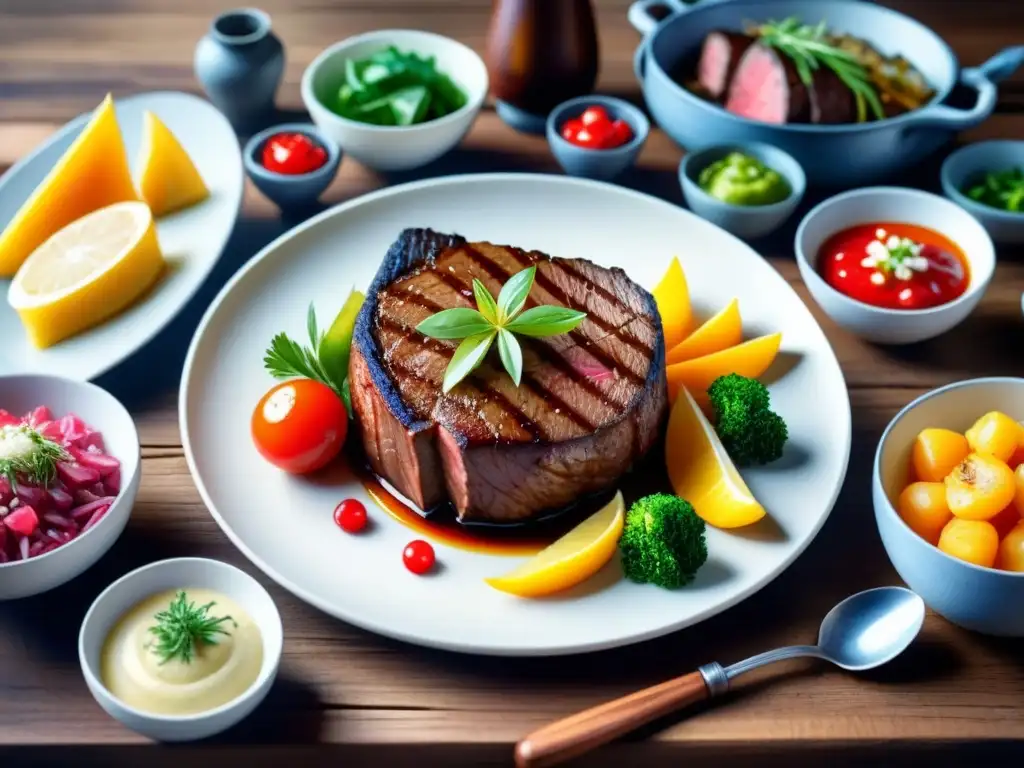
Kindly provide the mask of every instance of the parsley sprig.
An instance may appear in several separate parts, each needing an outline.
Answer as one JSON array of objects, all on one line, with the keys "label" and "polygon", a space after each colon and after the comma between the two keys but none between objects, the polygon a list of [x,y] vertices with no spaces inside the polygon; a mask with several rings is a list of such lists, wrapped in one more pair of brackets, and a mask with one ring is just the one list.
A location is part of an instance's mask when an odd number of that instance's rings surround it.
[{"label": "parsley sprig", "polygon": [[462,339],[446,369],[442,385],[443,392],[448,392],[482,363],[495,340],[503,366],[516,385],[520,384],[523,364],[522,351],[516,336],[543,337],[566,333],[577,327],[586,317],[586,312],[558,306],[542,305],[523,311],[536,274],[536,265],[514,274],[502,287],[496,300],[480,280],[473,279],[473,288],[477,309],[460,307],[444,310],[428,317],[416,326],[416,330],[426,336],[437,339]]},{"label": "parsley sprig", "polygon": [[851,53],[832,44],[827,37],[827,28],[824,21],[814,26],[802,23],[797,17],[790,17],[780,21],[770,21],[754,28],[761,44],[776,49],[792,61],[801,80],[808,88],[813,86],[813,72],[823,66],[833,71],[856,98],[859,123],[867,120],[867,106],[877,119],[884,119],[884,111],[876,89],[866,68]]},{"label": "parsley sprig", "polygon": [[305,346],[293,340],[283,331],[272,338],[271,344],[265,354],[264,363],[271,375],[278,379],[305,378],[315,380],[332,388],[340,397],[342,393],[341,382],[335,383],[328,374],[321,355],[321,349],[326,333],[319,330],[314,306],[311,302],[307,315],[307,330],[309,337],[309,346]]},{"label": "parsley sprig", "polygon": [[283,332],[274,336],[264,358],[264,366],[272,376],[278,379],[309,378],[330,387],[343,401],[351,416],[352,412],[349,393],[348,368],[352,336],[356,318],[365,298],[361,291],[352,291],[329,329],[323,332],[319,329],[314,306],[310,304],[307,314],[308,347],[296,341]]},{"label": "parsley sprig", "polygon": [[216,604],[212,602],[200,606],[188,601],[186,591],[178,591],[167,610],[156,613],[154,617],[157,623],[147,630],[157,638],[149,647],[160,659],[161,665],[178,658],[185,663],[190,663],[195,656],[199,645],[218,645],[218,635],[230,636],[229,632],[220,625],[230,621],[237,628],[237,624],[230,616],[210,617],[207,612]]}]

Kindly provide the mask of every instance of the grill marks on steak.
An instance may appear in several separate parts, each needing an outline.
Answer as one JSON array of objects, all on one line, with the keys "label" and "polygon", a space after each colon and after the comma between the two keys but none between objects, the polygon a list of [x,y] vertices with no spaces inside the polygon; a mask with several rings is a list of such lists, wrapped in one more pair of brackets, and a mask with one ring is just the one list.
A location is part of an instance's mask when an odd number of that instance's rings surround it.
[{"label": "grill marks on steak", "polygon": [[[462,237],[408,229],[392,246],[357,321],[350,367],[353,406],[371,467],[424,510],[450,499],[462,520],[519,521],[565,506],[584,494],[608,488],[655,442],[667,407],[663,341],[652,297],[629,280],[621,270],[601,268],[585,260],[550,258],[541,253],[485,243],[468,244]],[[537,277],[526,305],[559,304],[587,311],[588,317],[573,333],[540,339],[519,338],[525,360],[522,382],[517,388],[493,354],[448,394],[441,392],[444,371],[458,342],[429,339],[414,331],[417,324],[432,313],[456,306],[473,307],[472,278],[480,279],[495,296],[510,276],[530,265],[537,265]]]},{"label": "grill marks on steak", "polygon": [[[445,252],[436,262],[395,281],[379,293],[376,327],[384,363],[401,389],[404,401],[419,419],[431,419],[473,442],[559,441],[587,434],[611,419],[630,403],[644,383],[656,335],[650,319],[639,314],[635,296],[633,307],[593,281],[615,274],[584,262],[548,258],[541,254],[483,244],[465,244]],[[524,381],[518,389],[497,362],[487,361],[447,396],[440,391],[444,371],[458,342],[429,339],[414,331],[418,323],[435,312],[452,307],[474,307],[472,281],[479,278],[494,296],[514,273],[536,264],[537,276],[526,307],[553,303],[585,310],[589,318],[573,333],[542,339],[519,338],[524,352]]]}]

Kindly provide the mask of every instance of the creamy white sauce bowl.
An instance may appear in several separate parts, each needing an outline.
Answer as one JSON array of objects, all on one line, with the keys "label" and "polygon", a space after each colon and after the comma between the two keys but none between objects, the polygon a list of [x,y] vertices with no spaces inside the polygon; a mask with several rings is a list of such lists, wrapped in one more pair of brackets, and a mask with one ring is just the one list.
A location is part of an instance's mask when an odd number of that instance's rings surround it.
[{"label": "creamy white sauce bowl", "polygon": [[[252,576],[229,564],[205,558],[180,558],[160,561],[132,571],[111,584],[94,601],[82,622],[78,646],[81,668],[89,690],[104,710],[131,730],[158,741],[190,741],[209,737],[230,728],[245,718],[262,702],[276,678],[283,647],[283,627],[278,609],[269,594]],[[260,630],[263,646],[262,664],[256,680],[238,697],[214,709],[191,715],[161,715],[142,711],[119,700],[103,684],[100,671],[103,648],[109,634],[125,614],[140,602],[157,593],[177,589],[208,589],[221,593],[242,607]]]}]

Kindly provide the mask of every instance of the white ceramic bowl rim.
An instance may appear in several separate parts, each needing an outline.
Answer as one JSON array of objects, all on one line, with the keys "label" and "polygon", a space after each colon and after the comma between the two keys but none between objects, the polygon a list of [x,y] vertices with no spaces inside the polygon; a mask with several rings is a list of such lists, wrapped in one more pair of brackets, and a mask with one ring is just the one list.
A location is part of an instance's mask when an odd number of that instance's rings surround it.
[{"label": "white ceramic bowl rim", "polygon": [[[553,109],[549,115],[548,120],[553,130],[552,135],[554,141],[561,145],[585,152],[591,152],[610,157],[631,152],[647,140],[650,130],[650,122],[644,113],[634,105],[620,98],[595,94],[573,98],[561,103]],[[620,146],[604,149],[581,147],[566,140],[561,134],[561,129],[569,119],[566,113],[570,110],[584,105],[608,107],[626,116],[622,118],[629,124],[634,133],[632,140]]]},{"label": "white ceramic bowl rim", "polygon": [[[431,126],[436,126],[457,121],[466,114],[478,110],[489,92],[489,83],[486,65],[475,51],[458,40],[428,31],[409,29],[386,29],[367,32],[349,37],[326,48],[306,67],[301,80],[301,91],[306,98],[322,106],[332,117],[342,123],[368,130],[397,134],[413,132]],[[325,105],[313,89],[313,81],[320,68],[328,61],[361,43],[378,41],[387,45],[388,39],[398,35],[405,35],[433,40],[460,50],[475,59],[483,71],[484,86],[478,94],[466,93],[466,103],[457,110],[442,117],[407,126],[383,126],[352,120],[338,114]],[[460,87],[466,87],[459,82]]]},{"label": "white ceramic bowl rim", "polygon": [[[711,204],[716,204],[737,212],[781,213],[793,204],[794,197],[802,197],[806,189],[806,176],[800,163],[791,155],[780,148],[761,142],[737,142],[703,147],[698,150],[686,153],[680,162],[679,175],[691,183],[690,193],[697,195],[699,199]],[[728,150],[742,152],[750,150],[768,152],[786,158],[793,166],[782,170],[768,163],[764,164],[781,175],[790,184],[790,192],[787,197],[775,203],[764,205],[739,205],[720,200],[707,193],[690,173],[692,165],[701,165],[695,175],[699,174],[708,164],[704,160],[706,156]]]},{"label": "white ceramic bowl rim", "polygon": [[[963,194],[950,176],[949,167],[956,161],[967,162],[967,156],[980,153],[981,148],[997,145],[1012,145],[1020,148],[1024,157],[1024,141],[1004,139],[978,142],[961,147],[950,154],[943,162],[940,173],[945,189],[953,201],[970,212],[977,218],[987,217],[992,219],[1014,224],[1024,224],[1024,211],[1010,211],[996,208],[979,203]],[[964,174],[964,180],[990,170],[976,167]],[[1024,168],[1024,163],[1019,167]]]},{"label": "white ceramic bowl rim", "polygon": [[[920,309],[893,309],[875,306],[852,298],[834,288],[822,278],[821,282],[830,293],[849,306],[855,306],[862,310],[894,318],[920,317],[942,313],[969,301],[979,292],[986,289],[994,273],[996,259],[994,246],[983,226],[975,217],[952,201],[932,193],[910,188],[891,186],[876,186],[851,190],[833,196],[821,202],[808,212],[798,226],[795,236],[795,258],[813,272],[817,273],[817,264],[810,261],[802,246],[805,232],[810,222],[824,210],[847,200],[881,194],[894,194],[925,199],[934,204],[948,206],[959,215],[967,217],[987,241],[993,254],[992,266],[983,274],[979,273],[966,250],[964,254],[970,269],[970,280],[966,290],[954,300],[932,307]],[[856,226],[858,222],[847,222],[846,227]],[[898,215],[889,220],[899,220]]]},{"label": "white ceramic bowl rim", "polygon": [[[882,457],[886,444],[893,429],[907,414],[926,401],[938,397],[957,389],[996,384],[1008,384],[1019,385],[1024,391],[1024,379],[1012,377],[984,377],[956,382],[937,388],[914,399],[900,410],[887,426],[878,443],[873,464],[873,484],[881,489],[885,500],[885,514],[892,516],[910,535],[918,536],[903,520],[896,511],[885,489],[881,487]],[[1000,569],[983,567],[954,557],[935,547],[933,548],[945,559],[971,569],[989,574],[997,574],[1014,579],[1024,579],[1024,572],[1005,571]]]},{"label": "white ceramic bowl rim", "polygon": [[[318,176],[335,173],[342,153],[338,144],[316,128],[312,123],[296,123],[276,124],[252,136],[246,144],[243,152],[248,173],[277,182],[287,182],[291,180],[304,183]],[[279,133],[301,133],[324,148],[327,154],[326,162],[317,169],[300,174],[286,174],[269,170],[263,165],[258,153],[268,140]]]},{"label": "white ceramic bowl rim", "polygon": [[[121,489],[105,515],[91,528],[68,542],[43,554],[31,557],[27,560],[13,560],[0,564],[0,571],[31,563],[41,563],[53,555],[66,552],[114,518],[111,513],[114,507],[123,502],[123,489],[129,487],[134,477],[141,471],[141,459],[140,455],[135,457],[133,472],[121,476]],[[91,382],[66,379],[70,384],[97,391],[117,405],[124,413],[131,428],[130,439],[136,446],[136,451],[140,451],[140,441],[134,421],[122,403],[106,390]],[[17,374],[11,377],[35,378],[39,377],[59,379],[64,379],[64,377],[42,374]],[[104,431],[101,425],[91,424],[98,431],[103,435]],[[122,469],[125,463],[123,457],[114,456],[120,460]]]},{"label": "white ceramic bowl rim", "polygon": [[[195,723],[214,718],[231,710],[261,687],[276,670],[277,663],[264,652],[259,674],[255,680],[240,694],[216,708],[189,715],[167,715],[140,710],[126,703],[112,693],[102,681],[100,676],[87,661],[84,645],[85,631],[99,605],[122,583],[136,578],[141,574],[159,567],[164,568],[173,563],[186,567],[191,563],[214,563],[219,567],[235,571],[253,584],[257,589],[265,594],[277,613],[276,605],[263,586],[246,572],[228,563],[210,558],[185,557],[166,559],[147,564],[120,577],[105,588],[92,603],[81,624],[78,641],[78,651],[84,673],[92,684],[101,690],[128,713],[141,719],[169,723]],[[261,627],[261,635],[265,638],[265,628]]]}]

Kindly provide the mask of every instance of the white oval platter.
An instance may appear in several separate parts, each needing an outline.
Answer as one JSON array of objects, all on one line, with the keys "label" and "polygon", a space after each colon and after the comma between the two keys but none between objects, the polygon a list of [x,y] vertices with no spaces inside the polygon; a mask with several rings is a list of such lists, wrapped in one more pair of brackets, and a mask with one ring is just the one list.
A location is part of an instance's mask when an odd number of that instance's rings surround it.
[{"label": "white oval platter", "polygon": [[[448,177],[402,185],[364,196],[320,214],[267,246],[226,285],[203,318],[188,352],[180,393],[180,427],[187,460],[202,497],[222,529],[251,561],[296,596],[332,615],[365,629],[417,644],[463,652],[497,655],[551,655],[597,650],[648,639],[693,625],[747,598],[782,572],[811,542],[832,509],[846,473],[851,441],[850,405],[843,376],[830,345],[805,305],[782,277],[750,247],[690,213],[661,200],[608,184],[544,175],[490,174]],[[691,586],[672,592],[622,581],[616,560],[589,581],[558,597],[525,601],[493,590],[482,579],[510,570],[519,560],[435,544],[440,569],[428,577],[413,576],[401,564],[402,549],[416,534],[375,507],[359,483],[344,472],[317,482],[285,475],[262,461],[250,439],[250,416],[259,397],[275,382],[263,369],[263,353],[273,335],[283,330],[296,339],[305,338],[306,307],[314,301],[322,325],[330,321],[352,285],[366,289],[389,245],[404,227],[426,228],[623,267],[641,286],[653,287],[674,254],[681,258],[697,310],[707,316],[738,296],[747,336],[782,331],[782,358],[769,378],[774,407],[788,420],[791,435],[786,454],[776,465],[745,472],[750,487],[769,511],[770,521],[735,533],[708,529],[709,560]],[[345,535],[332,521],[332,508],[345,497],[362,499],[376,525],[364,535]]]},{"label": "white oval platter", "polygon": [[[144,111],[152,111],[167,125],[187,151],[210,190],[210,197],[197,205],[157,220],[158,239],[169,267],[156,286],[129,309],[98,326],[46,349],[38,350],[29,343],[16,313],[6,302],[8,280],[0,281],[0,332],[5,341],[0,350],[0,374],[39,373],[84,380],[94,379],[138,351],[174,318],[194,295],[219,259],[237,220],[242,200],[244,181],[239,143],[225,117],[208,102],[191,94],[176,92],[152,92],[114,99],[117,116],[130,161],[134,164],[141,143]],[[89,121],[92,112],[76,117],[0,177],[0,229],[4,228]]]}]

